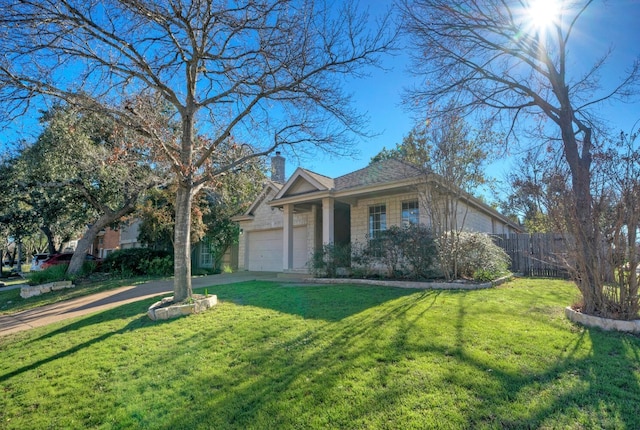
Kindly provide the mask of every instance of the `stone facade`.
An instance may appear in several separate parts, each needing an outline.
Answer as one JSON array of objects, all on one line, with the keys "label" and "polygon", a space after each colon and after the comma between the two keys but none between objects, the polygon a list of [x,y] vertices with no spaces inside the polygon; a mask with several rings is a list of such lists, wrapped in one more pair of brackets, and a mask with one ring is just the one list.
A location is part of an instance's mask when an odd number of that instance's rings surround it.
[{"label": "stone facade", "polygon": [[[419,223],[430,227],[431,223],[428,212],[421,201],[417,192],[370,198],[359,199],[356,205],[351,205],[351,235],[352,241],[363,242],[367,240],[369,226],[368,225],[369,207],[384,204],[386,208],[387,226],[402,226],[402,203],[407,202],[417,201],[419,205]],[[458,208],[458,227],[464,230],[494,234],[502,234],[509,233],[508,225],[504,222],[491,217],[475,208],[461,202]]]}]

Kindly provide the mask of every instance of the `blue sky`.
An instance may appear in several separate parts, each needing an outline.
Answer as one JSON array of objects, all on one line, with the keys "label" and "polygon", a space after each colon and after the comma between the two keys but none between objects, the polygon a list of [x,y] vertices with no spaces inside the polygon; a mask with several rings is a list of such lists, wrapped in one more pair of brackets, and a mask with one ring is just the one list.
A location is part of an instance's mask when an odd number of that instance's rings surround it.
[{"label": "blue sky", "polygon": [[[384,147],[393,148],[412,127],[414,120],[421,112],[416,110],[410,111],[402,107],[402,92],[416,80],[407,71],[409,66],[408,51],[407,47],[394,56],[385,58],[382,65],[387,70],[371,69],[368,77],[352,80],[346,84],[352,93],[356,109],[369,115],[369,132],[377,135],[371,138],[359,139],[357,147],[358,155],[354,158],[332,158],[322,153],[299,160],[289,156],[287,164],[287,175],[291,174],[298,165],[333,178],[366,166],[371,158]],[[612,85],[640,54],[640,0],[596,0],[582,19],[570,50],[573,60],[572,66],[581,69],[589,66],[611,46],[614,50],[602,79],[605,84]],[[640,118],[640,101],[630,104],[604,105],[601,115],[609,119],[611,129],[615,131],[629,131]],[[13,133],[0,136],[0,148],[20,135],[31,141],[35,137],[34,124],[26,120],[19,124],[14,124]],[[489,174],[498,179],[503,178],[510,168],[510,162],[517,151],[513,151],[490,167]],[[362,7],[369,7],[373,17],[392,5],[392,0],[370,0],[361,2]]]},{"label": "blue sky", "polygon": [[[385,59],[383,65],[388,71],[372,70],[370,77],[353,82],[352,89],[357,108],[369,114],[371,131],[379,133],[376,137],[360,141],[358,147],[359,155],[353,159],[340,159],[321,156],[313,160],[302,160],[303,167],[324,175],[335,177],[366,166],[371,158],[384,147],[393,148],[413,126],[413,118],[419,112],[407,110],[401,103],[403,89],[417,81],[407,71],[409,64],[407,51],[396,56]],[[582,70],[591,65],[611,47],[614,51],[602,77],[605,87],[611,87],[640,54],[640,0],[596,0],[586,12],[570,47],[571,65]],[[640,118],[640,99],[634,103],[626,104],[604,105],[600,114],[609,120],[611,129],[615,131],[629,131]],[[489,167],[489,174],[499,180],[510,170],[510,162],[518,151],[514,150]],[[374,11],[383,9],[390,1],[376,0],[370,3]],[[288,174],[292,173],[298,161],[292,160],[287,167]]]}]

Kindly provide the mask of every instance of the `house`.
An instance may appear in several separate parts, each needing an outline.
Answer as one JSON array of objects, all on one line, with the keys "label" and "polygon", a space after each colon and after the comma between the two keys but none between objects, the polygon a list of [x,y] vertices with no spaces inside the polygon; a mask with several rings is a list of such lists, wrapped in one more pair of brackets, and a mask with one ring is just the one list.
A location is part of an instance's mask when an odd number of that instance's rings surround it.
[{"label": "house", "polygon": [[[302,168],[297,168],[288,180],[284,180],[284,158],[278,152],[272,160],[272,178],[265,186],[262,192],[244,214],[234,217],[241,229],[238,254],[238,270],[263,271],[306,271],[308,262],[314,251],[329,243],[340,244],[365,243],[368,238],[392,225],[402,225],[406,223],[418,223],[430,225],[429,216],[419,202],[420,191],[426,187],[435,186],[439,179],[432,174],[426,175],[420,169],[395,159],[384,160],[340,177],[330,178]],[[492,234],[509,234],[522,231],[518,225],[478,199],[465,194],[458,209],[464,212],[464,229]]]},{"label": "house", "polygon": [[[120,223],[117,228],[108,227],[98,233],[90,249],[89,253],[100,258],[105,258],[112,252],[116,250],[145,247],[138,239],[140,228],[142,221],[136,217]],[[208,237],[205,236],[200,242],[193,244],[192,255],[192,270],[196,271],[202,269],[208,270],[215,269],[214,252]],[[227,249],[220,262],[221,267],[227,266],[234,270],[237,270],[237,246],[233,245]]]},{"label": "house", "polygon": [[132,248],[138,248],[142,246],[138,241],[138,235],[141,222],[138,218],[122,223],[116,228],[108,227],[98,233],[90,249],[91,254],[99,258],[106,258],[113,250]]}]

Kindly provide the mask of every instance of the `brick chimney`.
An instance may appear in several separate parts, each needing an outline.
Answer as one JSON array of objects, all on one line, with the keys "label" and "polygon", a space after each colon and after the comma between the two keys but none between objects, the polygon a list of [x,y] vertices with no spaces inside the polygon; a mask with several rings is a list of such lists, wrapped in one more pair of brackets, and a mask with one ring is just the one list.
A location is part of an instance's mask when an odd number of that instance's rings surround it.
[{"label": "brick chimney", "polygon": [[281,152],[277,151],[271,159],[271,180],[275,182],[282,183],[282,185],[285,181],[285,158],[281,156]]}]

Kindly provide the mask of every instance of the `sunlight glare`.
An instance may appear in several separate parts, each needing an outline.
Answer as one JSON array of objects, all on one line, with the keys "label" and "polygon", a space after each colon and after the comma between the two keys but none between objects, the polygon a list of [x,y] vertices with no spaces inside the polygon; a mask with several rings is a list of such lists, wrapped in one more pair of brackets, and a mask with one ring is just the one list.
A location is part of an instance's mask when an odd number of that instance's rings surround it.
[{"label": "sunlight glare", "polygon": [[532,25],[539,29],[544,29],[550,27],[558,18],[560,14],[560,0],[531,0],[529,4],[528,13],[529,16],[532,21]]}]

